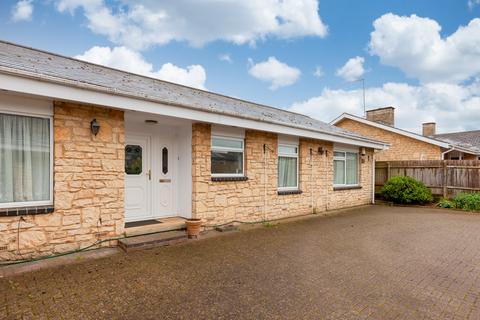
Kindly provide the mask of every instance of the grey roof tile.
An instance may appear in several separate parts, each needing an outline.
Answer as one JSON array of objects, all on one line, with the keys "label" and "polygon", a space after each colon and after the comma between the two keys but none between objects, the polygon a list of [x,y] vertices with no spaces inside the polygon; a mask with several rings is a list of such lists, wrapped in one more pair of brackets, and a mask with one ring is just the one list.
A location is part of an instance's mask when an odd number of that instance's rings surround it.
[{"label": "grey roof tile", "polygon": [[452,133],[438,134],[431,136],[434,138],[448,143],[454,146],[470,150],[475,153],[480,154],[480,130],[475,130],[471,131],[457,132]]}]

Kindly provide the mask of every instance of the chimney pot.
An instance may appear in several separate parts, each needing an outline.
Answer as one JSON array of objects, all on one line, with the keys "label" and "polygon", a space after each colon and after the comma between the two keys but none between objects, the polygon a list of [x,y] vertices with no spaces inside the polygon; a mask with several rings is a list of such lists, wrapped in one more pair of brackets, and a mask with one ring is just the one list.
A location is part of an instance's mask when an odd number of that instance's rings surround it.
[{"label": "chimney pot", "polygon": [[367,120],[373,121],[379,123],[387,125],[394,127],[394,114],[395,108],[390,106],[386,107],[369,110],[366,111],[366,116]]},{"label": "chimney pot", "polygon": [[422,126],[422,135],[425,136],[432,136],[436,134],[436,123],[434,122],[429,122],[427,123],[423,123]]}]

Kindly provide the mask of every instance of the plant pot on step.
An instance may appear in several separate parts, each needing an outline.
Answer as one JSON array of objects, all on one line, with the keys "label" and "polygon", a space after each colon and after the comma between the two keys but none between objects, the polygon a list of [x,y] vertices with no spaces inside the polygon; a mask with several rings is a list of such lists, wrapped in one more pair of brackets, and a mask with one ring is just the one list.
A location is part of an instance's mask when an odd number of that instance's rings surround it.
[{"label": "plant pot on step", "polygon": [[195,238],[196,239],[199,237],[201,229],[201,227],[203,223],[202,219],[187,219],[186,222],[186,229],[187,235],[189,239]]}]

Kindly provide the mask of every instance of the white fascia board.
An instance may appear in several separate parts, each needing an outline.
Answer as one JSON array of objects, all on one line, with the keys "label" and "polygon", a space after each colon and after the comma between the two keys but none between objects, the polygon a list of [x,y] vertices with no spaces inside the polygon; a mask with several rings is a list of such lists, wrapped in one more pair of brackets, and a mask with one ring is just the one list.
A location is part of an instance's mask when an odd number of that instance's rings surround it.
[{"label": "white fascia board", "polygon": [[45,77],[45,79],[39,79],[22,75],[0,73],[0,90],[4,90],[73,102],[97,105],[117,109],[142,112],[168,116],[190,120],[237,127],[316,139],[377,149],[388,149],[388,144],[380,143],[319,132],[251,119],[240,118],[229,115],[209,112],[176,105],[161,103],[129,96],[103,88],[75,82],[69,83],[65,80],[65,83]]},{"label": "white fascia board", "polygon": [[385,125],[362,118],[345,113],[330,122],[331,125],[335,125],[341,121],[345,119],[349,119],[355,121],[374,127],[399,134],[404,136],[431,144],[441,147],[446,148],[450,148],[450,144],[426,137],[422,136],[406,131],[393,127]]}]

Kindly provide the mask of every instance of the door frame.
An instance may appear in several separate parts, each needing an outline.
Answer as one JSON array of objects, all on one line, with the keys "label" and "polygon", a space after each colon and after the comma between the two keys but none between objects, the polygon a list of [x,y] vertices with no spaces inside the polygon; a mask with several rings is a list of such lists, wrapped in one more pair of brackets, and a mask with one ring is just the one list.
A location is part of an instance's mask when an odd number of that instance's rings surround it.
[{"label": "door frame", "polygon": [[[129,144],[129,141],[135,141],[136,138],[141,139],[148,138],[148,144],[145,156],[149,158],[144,162],[148,168],[144,168],[146,173],[149,169],[151,178],[147,183],[148,194],[146,198],[148,202],[146,207],[149,208],[149,213],[142,216],[128,218],[126,208],[125,209],[125,222],[131,222],[149,220],[171,217],[178,216],[177,207],[177,195],[178,189],[177,179],[178,167],[177,162],[178,156],[177,152],[176,139],[174,135],[163,132],[148,133],[142,132],[126,132],[125,145]],[[169,145],[169,172],[171,172],[171,192],[170,196],[171,208],[171,212],[160,214],[160,204],[156,203],[157,193],[161,191],[158,185],[162,169],[161,162],[161,150],[163,145],[163,141],[170,141]],[[127,191],[125,189],[125,198]],[[128,176],[125,173],[125,178]]]}]

